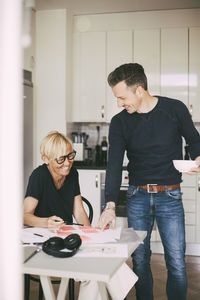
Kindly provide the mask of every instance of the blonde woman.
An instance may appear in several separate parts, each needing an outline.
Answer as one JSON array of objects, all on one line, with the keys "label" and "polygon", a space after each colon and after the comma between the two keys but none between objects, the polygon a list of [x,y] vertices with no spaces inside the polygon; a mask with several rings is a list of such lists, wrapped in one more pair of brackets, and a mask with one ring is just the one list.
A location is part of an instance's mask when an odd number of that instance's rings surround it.
[{"label": "blonde woman", "polygon": [[[77,170],[73,166],[73,164],[76,153],[73,149],[72,142],[64,135],[56,131],[52,131],[42,140],[40,148],[41,156],[44,163],[35,169],[30,176],[26,192],[24,203],[24,224],[30,226],[45,227],[54,232],[58,231],[65,221],[72,222],[73,215],[77,223],[83,224],[88,226],[90,223],[83,206],[79,185],[78,174]],[[113,299],[120,300],[124,298],[132,286],[135,281],[135,277],[126,264],[123,264],[109,283],[109,285],[101,284],[94,280],[81,282],[78,300],[108,300],[106,287],[111,295],[114,295]]]},{"label": "blonde woman", "polygon": [[43,227],[48,227],[50,231],[57,232],[65,221],[72,222],[72,217],[73,215],[77,223],[86,225],[90,225],[88,217],[84,209],[81,197],[77,171],[73,166],[73,164],[76,153],[73,149],[72,141],[62,134],[56,131],[51,131],[42,141],[40,147],[41,156],[44,163],[35,169],[30,176],[26,192],[24,203],[24,225]]}]

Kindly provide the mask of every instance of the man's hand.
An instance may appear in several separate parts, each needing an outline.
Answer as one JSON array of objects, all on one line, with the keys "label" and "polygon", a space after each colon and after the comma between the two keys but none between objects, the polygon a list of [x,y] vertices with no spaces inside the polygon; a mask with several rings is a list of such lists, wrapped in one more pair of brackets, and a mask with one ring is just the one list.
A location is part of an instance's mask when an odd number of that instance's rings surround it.
[{"label": "man's hand", "polygon": [[98,226],[103,230],[105,229],[107,225],[112,224],[112,228],[115,229],[116,225],[116,219],[115,210],[115,206],[114,202],[109,202],[108,201],[107,206],[103,212],[102,213],[100,217],[98,222]]},{"label": "man's hand", "polygon": [[197,168],[192,169],[192,171],[188,172],[186,173],[190,175],[195,175],[199,173],[200,173],[200,156],[198,156],[195,160],[197,163]]}]

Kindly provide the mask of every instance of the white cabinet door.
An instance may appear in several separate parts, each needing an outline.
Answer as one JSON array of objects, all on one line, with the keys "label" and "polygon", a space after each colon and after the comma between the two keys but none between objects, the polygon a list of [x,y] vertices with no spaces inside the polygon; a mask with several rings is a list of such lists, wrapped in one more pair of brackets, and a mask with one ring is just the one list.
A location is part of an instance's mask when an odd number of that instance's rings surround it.
[{"label": "white cabinet door", "polygon": [[151,95],[159,95],[160,93],[160,30],[158,29],[150,29],[148,30],[134,30],[134,41],[133,46],[134,44],[133,52],[134,62],[141,64],[144,68],[146,76],[147,74],[148,84],[148,89]]},{"label": "white cabinet door", "polygon": [[193,120],[197,122],[198,121],[199,123],[200,119],[200,86],[199,81],[200,83],[200,27],[189,28],[189,108],[192,115]]},{"label": "white cabinet door", "polygon": [[99,217],[100,217],[101,210],[100,187],[100,175],[102,171],[96,170],[85,170],[79,169],[78,171],[79,175],[79,179],[81,195],[87,199],[91,204],[93,208],[93,214],[94,212],[93,218],[92,225],[95,226],[97,225]]},{"label": "white cabinet door", "polygon": [[74,34],[74,55],[73,59],[74,63],[73,104],[73,121],[80,122],[98,122],[105,121],[105,111],[106,81],[105,77],[106,73],[106,32],[85,32],[83,33]]},{"label": "white cabinet door", "polygon": [[200,244],[200,173],[197,177],[197,194],[196,209],[196,217],[197,231],[196,235],[197,239],[199,242]]},{"label": "white cabinet door", "polygon": [[[187,174],[183,174],[183,181],[181,184],[181,190],[183,194],[182,197],[185,214],[185,225],[186,239],[186,243],[198,243],[200,240],[200,231],[198,231],[198,225],[200,213],[199,197],[198,193],[197,180],[197,176],[192,176]],[[154,234],[153,237],[152,241],[161,241],[160,234],[159,236],[158,228],[156,228],[156,239]]]},{"label": "white cabinet door", "polygon": [[183,174],[183,181],[181,184],[181,189],[183,194],[182,199],[183,197],[183,203],[185,214],[185,221],[186,241],[188,243],[195,243],[196,241],[195,235],[196,229],[196,218],[197,212],[196,208],[197,198],[197,177],[195,176],[191,176],[187,174]]},{"label": "white cabinet door", "polygon": [[182,101],[188,106],[188,28],[168,28],[161,30],[161,95],[169,97],[178,99]]},{"label": "white cabinet door", "polygon": [[[130,30],[128,31],[113,31],[107,32],[107,65],[106,72],[107,74],[106,79],[110,72],[112,72],[114,69],[122,64],[132,62],[132,31]],[[121,108],[118,108],[116,98],[115,98],[109,85],[107,83],[106,93],[107,97],[106,106],[106,121],[110,122],[111,119],[114,115],[122,110]]]}]

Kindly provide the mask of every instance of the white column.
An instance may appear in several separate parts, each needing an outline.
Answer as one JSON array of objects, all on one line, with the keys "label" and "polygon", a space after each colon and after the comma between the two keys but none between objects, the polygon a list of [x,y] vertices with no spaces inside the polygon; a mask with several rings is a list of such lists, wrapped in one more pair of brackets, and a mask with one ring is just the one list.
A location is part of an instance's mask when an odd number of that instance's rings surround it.
[{"label": "white column", "polygon": [[22,196],[22,96],[21,51],[21,0],[1,0],[0,3],[0,240],[0,298],[5,300],[18,299],[22,299],[21,260],[20,234],[21,222]]}]

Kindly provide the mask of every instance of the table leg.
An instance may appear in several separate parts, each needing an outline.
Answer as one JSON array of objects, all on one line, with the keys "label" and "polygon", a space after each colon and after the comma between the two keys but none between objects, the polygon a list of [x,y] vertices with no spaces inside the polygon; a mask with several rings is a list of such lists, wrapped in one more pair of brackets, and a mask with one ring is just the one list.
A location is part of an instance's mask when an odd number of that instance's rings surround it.
[{"label": "table leg", "polygon": [[62,278],[61,281],[59,288],[58,294],[57,296],[57,300],[63,300],[65,299],[68,287],[68,285],[69,279],[67,278]]},{"label": "table leg", "polygon": [[105,283],[103,282],[98,282],[99,291],[99,295],[100,294],[102,299],[107,300],[108,300],[108,296],[107,291],[105,287]]},{"label": "table leg", "polygon": [[40,278],[44,294],[45,298],[45,299],[52,300],[56,300],[55,294],[53,288],[51,281],[51,278],[47,276],[44,276],[40,275]]},{"label": "table leg", "polygon": [[54,292],[53,287],[51,280],[51,278],[47,276],[42,276],[41,274],[40,278],[44,294],[45,298],[45,299],[50,300],[65,300],[65,299],[67,292],[69,279],[67,278],[61,278],[61,282],[59,288],[57,298],[56,297]]}]

